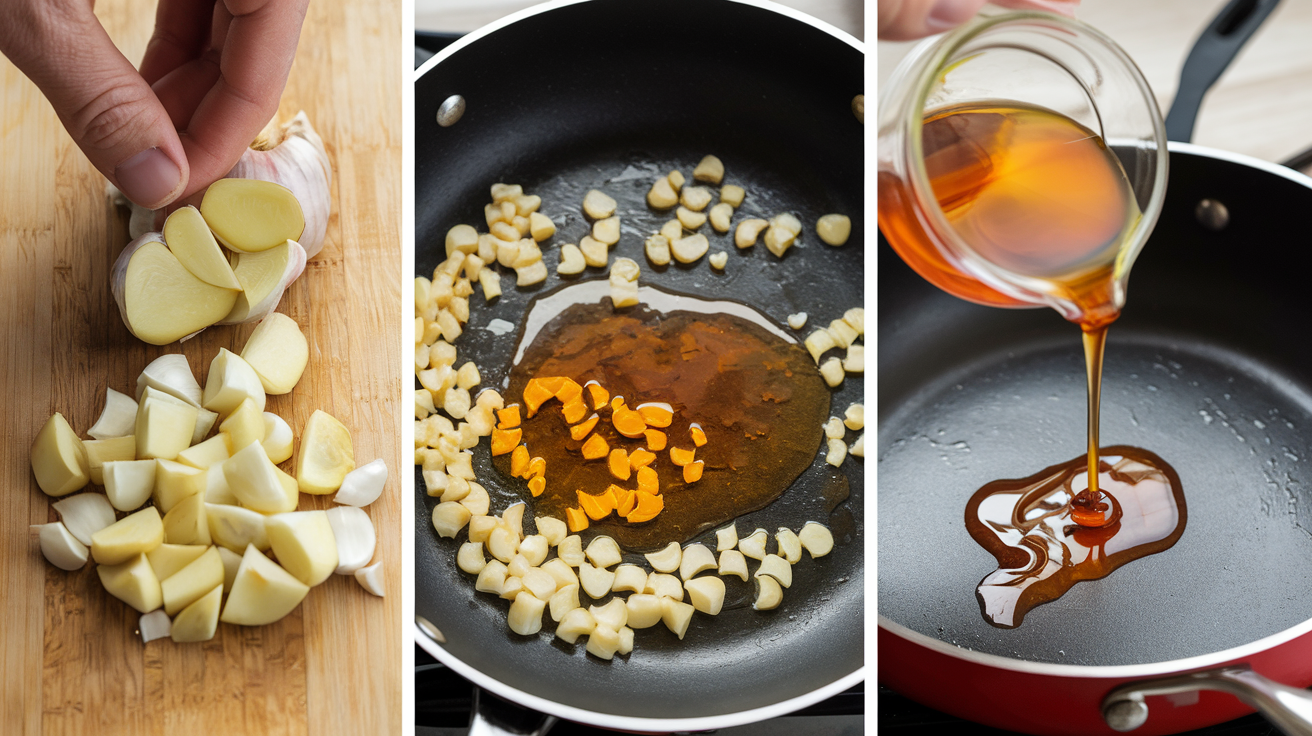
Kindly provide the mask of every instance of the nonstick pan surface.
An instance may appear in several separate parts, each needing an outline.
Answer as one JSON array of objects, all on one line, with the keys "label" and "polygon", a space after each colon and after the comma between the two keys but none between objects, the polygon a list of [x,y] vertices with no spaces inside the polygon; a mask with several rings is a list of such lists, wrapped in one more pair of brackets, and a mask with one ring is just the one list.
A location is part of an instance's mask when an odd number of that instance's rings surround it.
[{"label": "nonstick pan surface", "polygon": [[[771,10],[744,3],[595,0],[550,9],[467,39],[421,70],[416,82],[416,269],[426,275],[442,260],[445,232],[459,222],[481,225],[492,182],[518,183],[540,198],[558,233],[542,247],[552,276],[539,289],[516,289],[513,271],[503,275],[504,295],[488,306],[476,292],[470,322],[457,345],[461,361],[476,361],[485,386],[503,387],[518,335],[496,335],[484,328],[495,318],[519,325],[532,299],[568,283],[554,273],[559,247],[588,233],[579,205],[587,189],[600,188],[618,200],[624,230],[610,257],[631,257],[643,267],[641,283],[691,295],[746,302],[781,324],[791,312],[805,311],[824,324],[862,302],[862,127],[851,111],[853,97],[862,92],[862,52],[856,42]],[[517,637],[506,628],[506,602],[474,592],[472,578],[455,568],[456,541],[439,539],[428,522],[433,504],[416,475],[416,613],[439,628],[446,643],[421,642],[443,660],[471,670],[479,683],[515,700],[565,716],[617,727],[656,728],[679,719],[702,719],[703,728],[766,716],[782,703],[796,707],[859,681],[863,664],[862,462],[855,458],[836,471],[818,459],[777,503],[737,520],[738,529],[793,527],[812,519],[829,523],[839,543],[829,557],[799,562],[781,608],[765,615],[750,610],[752,587],[730,578],[726,611],[714,618],[698,615],[682,643],[661,626],[638,632],[633,654],[604,663],[552,637],[550,624],[538,637]],[[716,274],[704,261],[655,269],[642,255],[642,241],[673,216],[648,210],[643,197],[655,177],[677,167],[686,174],[708,152],[725,161],[727,182],[743,185],[749,195],[734,219],[793,211],[807,226],[803,242],[780,261],[760,246],[738,252],[729,236],[706,231],[715,249],[730,252],[726,272]],[[497,512],[526,495],[521,482],[498,475],[483,444],[475,452],[475,469]],[[826,247],[813,235],[814,220],[829,211],[853,214],[854,233],[843,248]],[[855,376],[832,394],[831,414],[862,401],[863,380]],[[444,129],[434,122],[440,104],[455,93],[468,103],[460,122]],[[603,269],[589,269],[580,279],[605,278]]]},{"label": "nonstick pan surface", "polygon": [[[1312,450],[1312,345],[1305,337],[1312,309],[1306,284],[1312,253],[1301,245],[1312,203],[1312,180],[1283,168],[1186,144],[1171,144],[1171,180],[1162,217],[1130,276],[1127,307],[1109,332],[1102,397],[1102,445],[1134,445],[1156,452],[1179,472],[1188,508],[1188,526],[1174,548],[1129,564],[1103,580],[1082,582],[1056,601],[1033,609],[1016,630],[997,629],[984,621],[975,598],[975,586],[997,563],[964,532],[963,514],[968,497],[987,481],[1024,476],[1084,453],[1085,377],[1078,330],[1050,310],[1011,311],[981,307],[950,297],[924,282],[882,245],[879,258],[879,615],[929,637],[987,654],[1034,662],[1082,665],[1149,664],[1218,652],[1282,632],[1312,617],[1312,475],[1307,468]],[[1229,217],[1219,230],[1204,225],[1197,212],[1203,200],[1223,203]]]}]

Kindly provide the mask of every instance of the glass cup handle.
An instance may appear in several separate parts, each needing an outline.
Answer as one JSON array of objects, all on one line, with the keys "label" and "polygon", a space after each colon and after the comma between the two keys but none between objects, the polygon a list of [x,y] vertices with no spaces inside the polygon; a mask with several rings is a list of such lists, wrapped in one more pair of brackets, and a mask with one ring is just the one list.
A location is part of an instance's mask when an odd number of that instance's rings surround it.
[{"label": "glass cup handle", "polygon": [[1104,697],[1102,711],[1104,720],[1114,730],[1124,732],[1135,730],[1146,721],[1149,712],[1144,697],[1207,690],[1229,693],[1256,710],[1288,736],[1312,736],[1312,692],[1280,684],[1260,675],[1247,666],[1236,666],[1165,678],[1133,682],[1117,688]]}]

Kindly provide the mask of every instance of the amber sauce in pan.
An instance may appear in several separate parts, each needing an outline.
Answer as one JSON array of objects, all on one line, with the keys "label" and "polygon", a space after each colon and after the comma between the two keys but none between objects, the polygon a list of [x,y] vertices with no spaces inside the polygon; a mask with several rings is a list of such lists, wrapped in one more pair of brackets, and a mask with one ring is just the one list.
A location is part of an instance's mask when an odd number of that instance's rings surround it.
[{"label": "amber sauce in pan", "polygon": [[[594,380],[633,407],[646,402],[667,402],[674,410],[673,424],[664,429],[669,443],[655,464],[665,509],[650,521],[632,524],[613,515],[590,524],[589,531],[611,535],[626,550],[651,551],[674,541],[681,542],[776,500],[816,459],[831,397],[806,349],[741,316],[714,310],[717,303],[679,297],[679,311],[659,311],[644,304],[616,311],[607,299],[565,306],[534,335],[524,335],[504,393],[507,403],[518,401],[529,379],[539,376],[567,376],[582,384]],[[565,518],[565,508],[578,505],[576,491],[599,494],[615,481],[603,460],[584,460],[580,451],[583,441],[571,439],[559,402],[549,402],[534,416],[523,420],[523,444],[546,461],[546,490],[530,502],[535,514]],[[706,465],[700,481],[685,484],[679,468],[668,461],[669,447],[693,448],[689,426],[696,421],[709,440],[696,454]],[[637,449],[645,442],[619,435],[602,409],[596,429],[612,448]],[[493,458],[498,470],[509,477],[509,455]]]},{"label": "amber sauce in pan", "polygon": [[[976,591],[985,619],[999,627],[1018,627],[1029,608],[1059,597],[1078,581],[1104,577],[1122,564],[1169,548],[1182,533],[1185,521],[1184,501],[1177,474],[1164,461],[1146,450],[1121,447],[1099,451],[1099,410],[1103,355],[1108,327],[1120,316],[1113,270],[1124,240],[1141,215],[1121,163],[1096,133],[1053,111],[1004,103],[970,103],[929,113],[922,129],[926,169],[932,189],[950,225],[977,254],[994,265],[1042,281],[1048,291],[1077,307],[1073,320],[1082,330],[1088,383],[1087,454],[1022,480],[1000,480],[987,484],[972,496],[966,510],[966,528],[974,539],[998,559],[999,569],[985,577]],[[1014,305],[1018,302],[973,279],[941,275],[952,268],[925,238],[890,238],[904,259],[929,280],[960,297],[987,304]],[[915,225],[894,206],[880,221],[891,230],[913,231]]]}]

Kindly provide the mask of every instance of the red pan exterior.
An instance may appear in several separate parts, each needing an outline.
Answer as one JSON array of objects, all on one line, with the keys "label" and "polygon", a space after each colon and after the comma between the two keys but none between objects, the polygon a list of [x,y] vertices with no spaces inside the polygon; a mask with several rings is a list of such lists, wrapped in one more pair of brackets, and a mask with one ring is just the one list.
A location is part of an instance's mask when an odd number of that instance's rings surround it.
[{"label": "red pan exterior", "polygon": [[[1312,685],[1312,630],[1236,658],[1196,658],[1134,668],[1155,673],[1145,676],[1117,675],[1129,667],[1098,667],[1050,666],[1045,672],[1043,665],[977,654],[949,645],[929,645],[926,638],[881,620],[878,632],[879,682],[916,701],[949,714],[994,727],[1042,735],[1085,736],[1118,734],[1101,719],[1102,698],[1123,683],[1247,663],[1257,673],[1280,683],[1303,688]],[[1150,713],[1145,724],[1131,733],[1140,736],[1172,734],[1214,725],[1251,713],[1252,709],[1228,694],[1209,691],[1147,698]]]}]

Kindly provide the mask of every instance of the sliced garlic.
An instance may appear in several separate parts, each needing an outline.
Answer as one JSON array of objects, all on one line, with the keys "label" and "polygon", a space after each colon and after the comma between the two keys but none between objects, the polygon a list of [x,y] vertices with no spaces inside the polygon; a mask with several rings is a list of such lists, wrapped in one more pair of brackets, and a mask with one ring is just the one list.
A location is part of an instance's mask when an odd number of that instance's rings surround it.
[{"label": "sliced garlic", "polygon": [[662,623],[682,641],[689,626],[695,609],[693,605],[670,598],[661,598],[662,612]]},{"label": "sliced garlic", "polygon": [[711,576],[705,576],[684,581],[684,586],[688,593],[690,603],[698,611],[712,615],[718,615],[722,608],[725,595],[725,585],[721,577]]},{"label": "sliced garlic", "polygon": [[666,546],[657,552],[644,554],[644,557],[654,570],[663,573],[670,573],[679,569],[682,553],[682,549],[677,542],[671,542]]},{"label": "sliced garlic", "polygon": [[802,547],[799,539],[796,533],[785,527],[780,527],[776,534],[776,541],[779,552],[779,556],[783,557],[789,564],[795,564],[800,561],[802,553]]},{"label": "sliced garlic", "polygon": [[133,335],[150,344],[164,345],[196,333],[221,320],[231,311],[241,292],[211,285],[191,274],[166,247],[160,234],[148,233],[136,239],[123,250],[113,265],[111,279],[111,290],[123,321]]},{"label": "sliced garlic", "polygon": [[727,549],[720,552],[718,567],[718,575],[725,576],[734,575],[744,581],[748,580],[749,575],[745,556],[740,551],[733,549]]},{"label": "sliced garlic", "polygon": [[381,567],[382,563],[381,561],[355,571],[354,576],[357,581],[366,591],[375,596],[380,597],[384,597],[385,593],[384,582]]},{"label": "sliced garlic", "polygon": [[105,404],[101,414],[94,425],[88,431],[88,435],[97,440],[104,440],[133,435],[138,408],[137,403],[131,397],[107,387]]},{"label": "sliced garlic", "polygon": [[772,554],[766,556],[762,559],[761,564],[756,572],[754,577],[769,576],[775,578],[785,588],[790,587],[792,580],[792,567],[785,558]]},{"label": "sliced garlic", "polygon": [[234,272],[242,288],[229,311],[217,324],[234,324],[260,321],[276,309],[285,291],[304,271],[307,259],[307,252],[300,243],[294,240],[288,240],[278,246],[260,253],[236,254]]},{"label": "sliced garlic", "polygon": [[580,636],[589,636],[595,629],[597,624],[587,609],[579,607],[566,612],[556,628],[555,633],[557,637],[570,644],[574,644]]},{"label": "sliced garlic", "polygon": [[776,609],[782,600],[782,588],[780,584],[775,578],[768,575],[759,575],[755,578],[757,586],[756,595],[753,604],[753,609],[759,611]]},{"label": "sliced garlic", "polygon": [[116,514],[107,497],[97,493],[83,493],[77,495],[65,497],[53,504],[54,508],[68,532],[78,541],[85,545],[90,545],[92,535],[116,522]]},{"label": "sliced garlic", "polygon": [[334,572],[340,575],[351,574],[368,564],[374,555],[376,544],[376,536],[373,524],[368,515],[356,506],[338,506],[325,510],[332,529],[338,556],[338,563]]},{"label": "sliced garlic", "polygon": [[145,388],[149,387],[180,399],[197,408],[201,408],[202,391],[185,356],[181,354],[164,354],[148,364],[137,379],[136,398],[140,400]]},{"label": "sliced garlic", "polygon": [[586,548],[586,555],[592,564],[600,568],[607,568],[618,563],[622,560],[621,550],[613,538],[606,536],[598,536],[593,539]]},{"label": "sliced garlic", "polygon": [[88,547],[72,535],[61,521],[31,527],[39,530],[40,547],[43,555],[50,563],[63,570],[69,571],[80,569],[85,566],[88,558]]},{"label": "sliced garlic", "polygon": [[333,499],[335,503],[358,507],[366,506],[376,501],[380,496],[385,486],[388,473],[385,462],[381,458],[354,469],[347,473]]},{"label": "sliced garlic", "polygon": [[715,569],[717,565],[714,554],[706,546],[699,543],[695,543],[683,547],[679,569],[680,575],[684,581],[689,581],[700,572],[711,569]]},{"label": "sliced garlic", "polygon": [[801,544],[814,559],[831,553],[834,543],[833,536],[829,529],[823,525],[816,522],[807,522],[798,534],[799,540]]},{"label": "sliced garlic", "polygon": [[753,559],[762,560],[766,555],[765,549],[768,538],[768,533],[763,529],[757,529],[750,536],[740,539],[738,546],[739,551],[745,556]]},{"label": "sliced garlic", "polygon": [[140,617],[138,629],[144,644],[154,640],[169,637],[171,633],[171,621],[166,613],[162,610],[157,609]]}]

